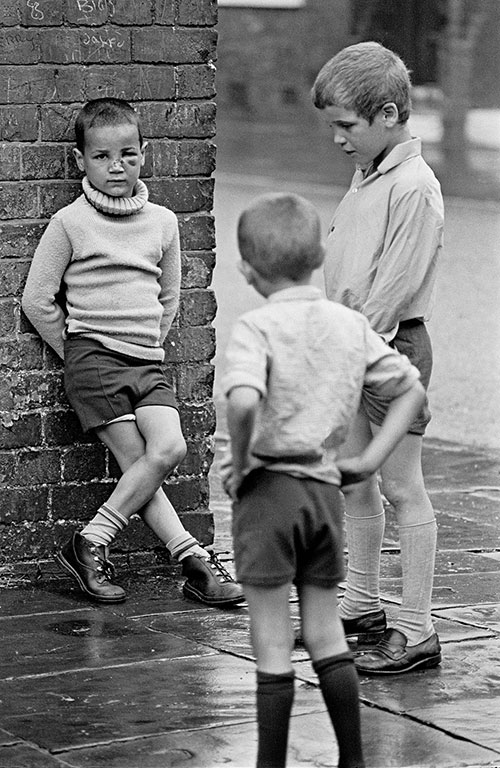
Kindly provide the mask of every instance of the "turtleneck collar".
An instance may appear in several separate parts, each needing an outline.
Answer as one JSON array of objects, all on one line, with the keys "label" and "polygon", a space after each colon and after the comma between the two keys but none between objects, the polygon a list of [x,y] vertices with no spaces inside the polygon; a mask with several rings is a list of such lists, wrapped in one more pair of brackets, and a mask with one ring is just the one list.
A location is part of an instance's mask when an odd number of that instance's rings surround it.
[{"label": "turtleneck collar", "polygon": [[134,193],[132,197],[112,197],[92,187],[86,176],[82,180],[82,185],[84,194],[89,203],[99,211],[109,215],[122,216],[132,215],[141,211],[148,199],[148,191],[146,186],[143,181],[139,179],[134,189]]}]

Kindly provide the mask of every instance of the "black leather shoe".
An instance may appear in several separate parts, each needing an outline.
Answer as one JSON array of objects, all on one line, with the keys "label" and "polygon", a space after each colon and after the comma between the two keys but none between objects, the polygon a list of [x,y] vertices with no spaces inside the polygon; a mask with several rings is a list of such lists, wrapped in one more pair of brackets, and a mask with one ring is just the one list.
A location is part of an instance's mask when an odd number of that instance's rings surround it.
[{"label": "black leather shoe", "polygon": [[84,593],[101,602],[122,602],[126,597],[126,593],[121,587],[110,582],[114,575],[114,568],[111,562],[107,559],[104,545],[95,545],[79,533],[75,532],[72,537],[55,555],[55,560],[73,576]]},{"label": "black leather shoe", "polygon": [[380,610],[362,615],[354,619],[342,619],[343,626],[345,635],[348,640],[356,638],[358,647],[362,645],[374,645],[380,641],[387,627],[385,610],[381,609]]},{"label": "black leather shoe", "polygon": [[441,661],[441,647],[437,634],[433,633],[428,639],[414,646],[407,646],[407,639],[405,635],[396,629],[388,629],[384,634],[382,639],[371,649],[356,655],[354,661],[358,673],[368,675],[398,674],[414,670],[432,668],[437,666]]},{"label": "black leather shoe", "polygon": [[234,580],[216,555],[212,552],[209,559],[196,555],[190,555],[182,560],[182,574],[188,578],[183,586],[183,594],[189,599],[211,606],[230,606],[239,604],[245,600],[241,587]]},{"label": "black leather shoe", "polygon": [[[351,646],[354,647],[353,641],[358,640],[355,644],[357,649],[373,646],[381,640],[386,627],[386,612],[382,609],[378,611],[364,614],[354,619],[342,619],[345,636]],[[299,628],[295,633],[295,647],[301,647],[304,645],[302,634]]]}]

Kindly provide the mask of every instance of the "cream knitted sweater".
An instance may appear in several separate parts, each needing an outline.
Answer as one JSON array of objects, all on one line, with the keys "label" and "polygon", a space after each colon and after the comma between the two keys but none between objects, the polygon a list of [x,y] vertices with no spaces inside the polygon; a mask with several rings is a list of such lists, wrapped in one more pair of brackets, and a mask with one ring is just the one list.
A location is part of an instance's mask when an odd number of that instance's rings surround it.
[{"label": "cream knitted sweater", "polygon": [[[41,336],[60,357],[64,357],[64,339],[68,334],[87,337],[97,340],[110,349],[144,360],[163,361],[164,355],[163,344],[178,307],[180,286],[180,253],[178,224],[175,214],[167,208],[149,202],[146,185],[140,179],[131,198],[113,198],[96,191],[83,179],[84,194],[55,214],[49,223],[35,252],[22,299],[23,310]],[[55,299],[62,284],[65,288],[67,317]]]}]

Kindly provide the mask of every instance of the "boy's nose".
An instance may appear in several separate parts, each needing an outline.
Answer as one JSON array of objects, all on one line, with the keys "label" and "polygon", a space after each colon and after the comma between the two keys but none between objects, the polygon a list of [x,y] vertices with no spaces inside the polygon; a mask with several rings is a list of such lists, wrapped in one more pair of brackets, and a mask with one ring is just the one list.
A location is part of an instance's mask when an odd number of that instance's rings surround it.
[{"label": "boy's nose", "polygon": [[110,165],[110,169],[113,170],[122,170],[123,166],[123,163],[121,159],[112,159]]},{"label": "boy's nose", "polygon": [[338,132],[335,132],[334,137],[334,143],[340,145],[342,145],[346,143],[346,139],[343,135]]}]

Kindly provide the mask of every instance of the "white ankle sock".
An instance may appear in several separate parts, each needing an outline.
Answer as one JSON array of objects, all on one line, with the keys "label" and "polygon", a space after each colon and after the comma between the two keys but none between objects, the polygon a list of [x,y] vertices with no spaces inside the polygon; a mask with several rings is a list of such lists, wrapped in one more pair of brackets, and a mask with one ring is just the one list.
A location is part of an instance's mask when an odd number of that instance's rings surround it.
[{"label": "white ankle sock", "polygon": [[208,553],[202,548],[194,537],[186,531],[186,532],[178,535],[169,540],[166,544],[166,546],[171,556],[175,558],[180,562],[185,558],[192,555],[197,555],[206,559],[210,558],[209,557]]},{"label": "white ankle sock", "polygon": [[81,532],[83,536],[94,544],[108,546],[114,539],[119,532],[125,529],[128,524],[128,519],[123,516],[120,512],[112,507],[108,503],[104,503],[99,509],[95,516]]}]

